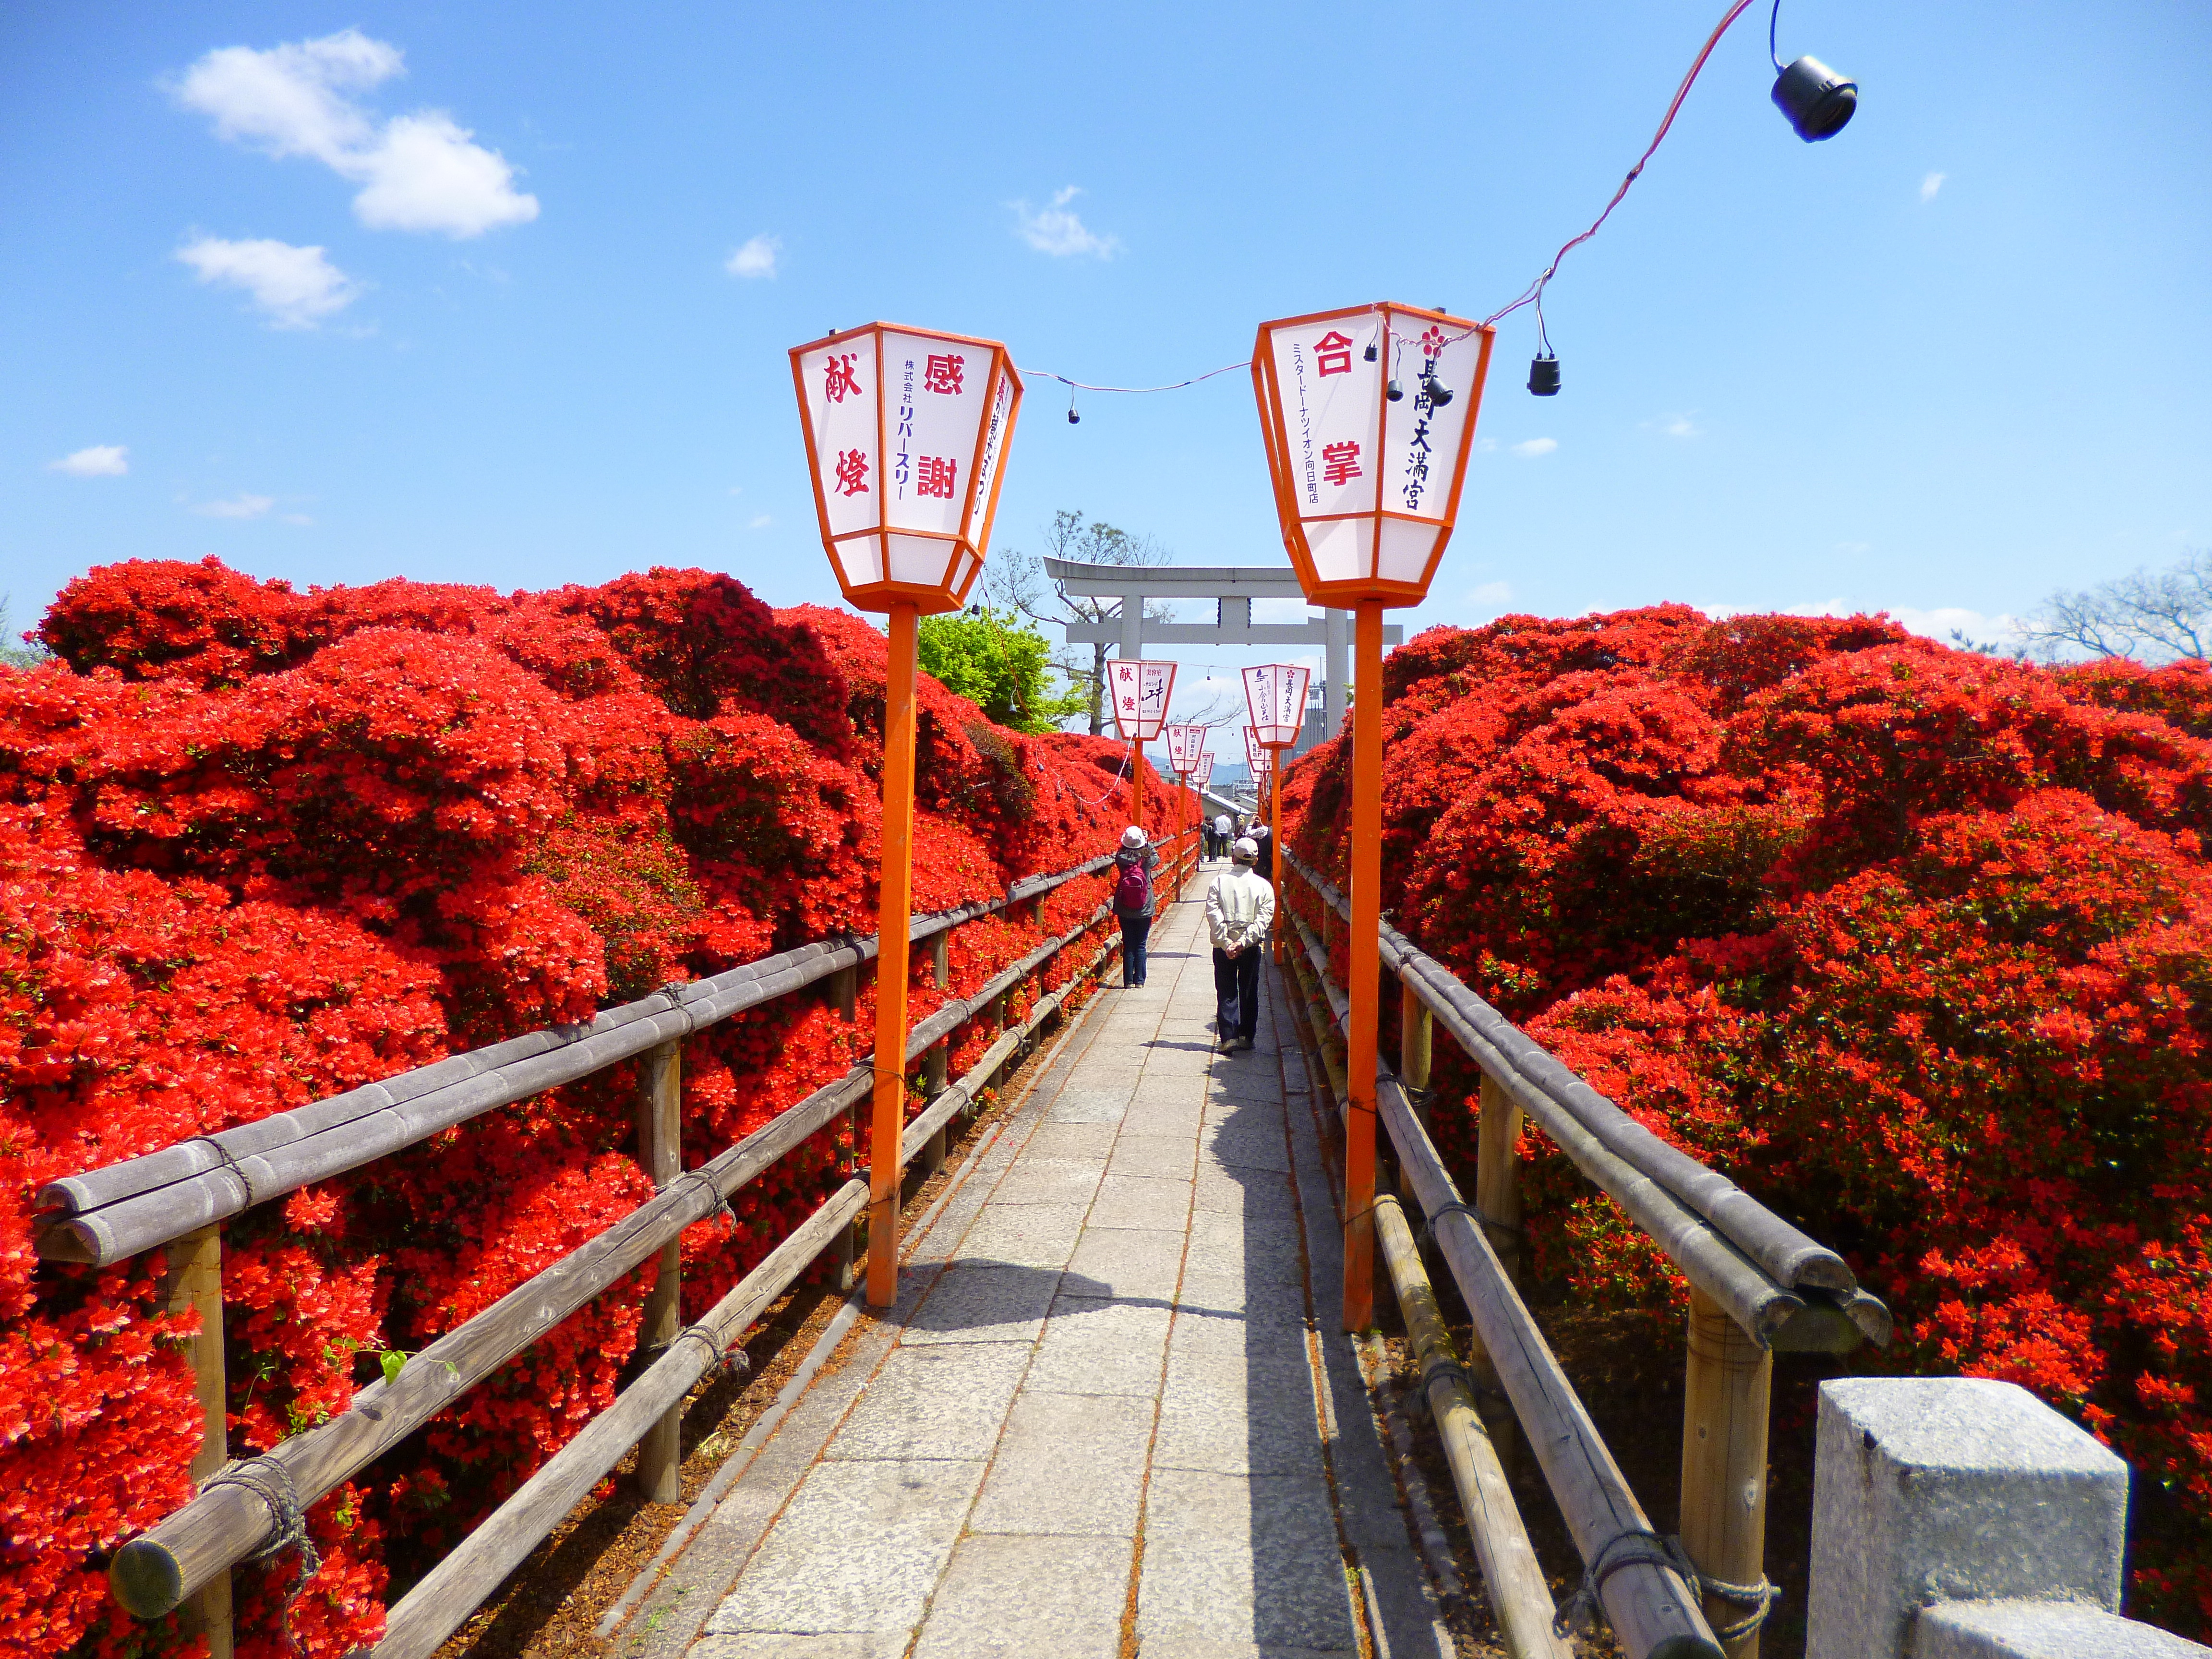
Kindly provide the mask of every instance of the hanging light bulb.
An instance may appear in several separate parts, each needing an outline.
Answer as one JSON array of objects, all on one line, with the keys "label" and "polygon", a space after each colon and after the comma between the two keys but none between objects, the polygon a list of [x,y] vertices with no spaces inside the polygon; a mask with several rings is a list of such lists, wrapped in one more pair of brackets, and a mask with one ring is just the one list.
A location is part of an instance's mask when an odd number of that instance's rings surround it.
[{"label": "hanging light bulb", "polygon": [[1377,361],[1378,353],[1376,344],[1370,341],[1364,349],[1363,357],[1364,362],[1372,362]]},{"label": "hanging light bulb", "polygon": [[1070,404],[1067,413],[1067,422],[1072,425],[1079,424],[1080,417],[1076,404],[1073,388],[1071,385]]},{"label": "hanging light bulb", "polygon": [[1441,408],[1449,404],[1453,399],[1454,392],[1431,374],[1424,374],[1421,380],[1422,391],[1433,407]]},{"label": "hanging light bulb", "polygon": [[1559,392],[1561,383],[1561,371],[1556,356],[1542,352],[1532,359],[1528,389],[1533,395],[1542,397],[1556,396]]},{"label": "hanging light bulb", "polygon": [[1401,382],[1397,379],[1394,378],[1389,380],[1386,390],[1387,400],[1393,403],[1402,400],[1404,394]]},{"label": "hanging light bulb", "polygon": [[1856,82],[1845,79],[1814,58],[1804,55],[1781,70],[1770,95],[1802,140],[1809,143],[1825,140],[1843,129],[1855,112],[1857,96]]}]

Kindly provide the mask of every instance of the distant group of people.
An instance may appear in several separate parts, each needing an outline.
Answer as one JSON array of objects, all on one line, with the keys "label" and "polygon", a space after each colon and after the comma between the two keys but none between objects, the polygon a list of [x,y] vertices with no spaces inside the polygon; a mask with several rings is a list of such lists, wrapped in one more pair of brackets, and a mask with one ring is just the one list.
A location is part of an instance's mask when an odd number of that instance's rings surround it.
[{"label": "distant group of people", "polygon": [[[1272,930],[1275,910],[1270,839],[1266,823],[1249,820],[1245,833],[1224,813],[1203,826],[1208,858],[1227,857],[1230,867],[1213,877],[1205,904],[1213,957],[1218,1048],[1224,1054],[1254,1048],[1259,1007],[1259,975],[1263,948]],[[1112,907],[1122,933],[1122,986],[1138,989],[1146,984],[1150,928],[1158,906],[1152,877],[1159,861],[1158,851],[1142,828],[1133,824],[1125,830],[1115,854]]]},{"label": "distant group of people", "polygon": [[1205,842],[1205,855],[1209,860],[1231,858],[1233,844],[1242,836],[1252,840],[1257,850],[1255,867],[1263,876],[1272,877],[1272,840],[1268,825],[1256,815],[1233,821],[1230,814],[1223,813],[1201,824]]}]

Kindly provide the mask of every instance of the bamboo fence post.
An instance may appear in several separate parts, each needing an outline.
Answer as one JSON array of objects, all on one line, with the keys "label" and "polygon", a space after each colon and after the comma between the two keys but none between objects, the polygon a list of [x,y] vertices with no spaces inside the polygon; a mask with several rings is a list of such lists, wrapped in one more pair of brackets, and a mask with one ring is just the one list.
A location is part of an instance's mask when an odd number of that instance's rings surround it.
[{"label": "bamboo fence post", "polygon": [[[1682,1460],[1680,1532],[1686,1552],[1700,1575],[1737,1587],[1763,1586],[1768,1432],[1772,1369],[1772,1352],[1759,1346],[1717,1302],[1693,1286],[1691,1291]],[[1749,1602],[1707,1593],[1703,1606],[1717,1632],[1753,1612]],[[1760,1636],[1757,1628],[1722,1645],[1729,1659],[1757,1659]]]},{"label": "bamboo fence post", "polygon": [[[1433,1039],[1433,1015],[1416,995],[1409,981],[1401,978],[1400,1078],[1424,1129],[1430,1128],[1428,1097],[1431,1073]],[[1329,914],[1327,906],[1323,907],[1324,918]]]},{"label": "bamboo fence post", "polygon": [[828,978],[831,1002],[843,1020],[850,1024],[855,1019],[859,971],[859,964],[837,970]]},{"label": "bamboo fence post", "polygon": [[[949,1037],[933,1047],[924,1057],[921,1091],[925,1101],[933,1100],[945,1092],[947,1081]],[[947,1127],[941,1126],[928,1137],[920,1157],[926,1174],[934,1174],[943,1167],[946,1155]]]},{"label": "bamboo fence post", "polygon": [[[1522,1216],[1516,1147],[1524,1117],[1521,1108],[1485,1073],[1480,1082],[1475,1205],[1486,1237],[1510,1282],[1518,1289],[1521,1279],[1520,1220]],[[1510,1470],[1517,1463],[1518,1426],[1510,1407],[1498,1398],[1499,1377],[1479,1334],[1470,1334],[1470,1359],[1475,1376],[1483,1386],[1478,1402],[1504,1465]]]},{"label": "bamboo fence post", "polygon": [[[665,1189],[680,1173],[681,1040],[660,1043],[641,1057],[637,1101],[639,1162],[658,1189]],[[682,1404],[680,1401],[651,1426],[638,1443],[635,1480],[641,1496],[649,1503],[671,1504],[681,1501],[681,1448]],[[656,1280],[646,1300],[638,1341],[641,1351],[663,1351],[674,1338],[681,1323],[681,1235],[662,1247]]]},{"label": "bamboo fence post", "polygon": [[950,988],[949,945],[951,929],[944,929],[934,934],[932,945],[932,963],[933,983],[940,990]]},{"label": "bamboo fence post", "polygon": [[[840,1230],[835,1244],[838,1266],[837,1285],[840,1295],[850,1294],[855,1285],[854,1264],[863,1229],[863,1219],[856,1218]],[[855,963],[829,976],[831,1001],[844,1022],[854,1023],[857,1018],[857,994],[861,964]],[[858,1108],[847,1114],[848,1173],[857,1170],[857,1154],[860,1128]]]},{"label": "bamboo fence post", "polygon": [[[190,1474],[196,1485],[204,1482],[227,1462],[227,1409],[220,1226],[210,1223],[183,1236],[168,1247],[162,1292],[167,1312],[174,1315],[194,1310],[200,1316],[200,1330],[186,1343],[185,1352],[194,1376],[204,1425],[202,1444],[191,1461]],[[231,1576],[227,1569],[213,1576],[187,1602],[186,1628],[206,1635],[210,1659],[232,1659],[234,1643]]]}]

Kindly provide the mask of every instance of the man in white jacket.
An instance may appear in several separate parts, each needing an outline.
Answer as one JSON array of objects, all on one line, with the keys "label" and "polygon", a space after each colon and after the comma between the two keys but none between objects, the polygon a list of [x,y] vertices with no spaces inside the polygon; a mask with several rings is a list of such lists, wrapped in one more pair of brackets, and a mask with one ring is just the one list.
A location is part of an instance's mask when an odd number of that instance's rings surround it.
[{"label": "man in white jacket", "polygon": [[1237,840],[1232,848],[1231,870],[1216,876],[1207,892],[1206,915],[1212,944],[1217,996],[1219,1047],[1224,1053],[1253,1049],[1259,1009],[1259,979],[1264,945],[1271,931],[1276,906],[1273,889],[1253,867],[1259,848],[1249,836]]}]

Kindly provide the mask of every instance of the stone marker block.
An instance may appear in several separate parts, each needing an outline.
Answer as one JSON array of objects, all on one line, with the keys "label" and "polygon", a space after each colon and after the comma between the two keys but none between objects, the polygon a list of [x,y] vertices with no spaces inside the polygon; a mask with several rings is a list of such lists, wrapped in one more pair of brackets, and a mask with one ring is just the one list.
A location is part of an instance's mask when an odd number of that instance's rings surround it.
[{"label": "stone marker block", "polygon": [[1820,1386],[1807,1659],[1906,1659],[1918,1610],[1935,1602],[2019,1598],[2070,1601],[2117,1610],[2120,1595],[2128,1490],[2126,1463],[2017,1385],[1984,1379],[1858,1378],[1830,1382]]},{"label": "stone marker block", "polygon": [[2212,1650],[2147,1625],[2081,1603],[2040,1601],[1998,1601],[1978,1602],[1947,1602],[1925,1609],[1917,1620],[1913,1659],[2203,1659]]}]

